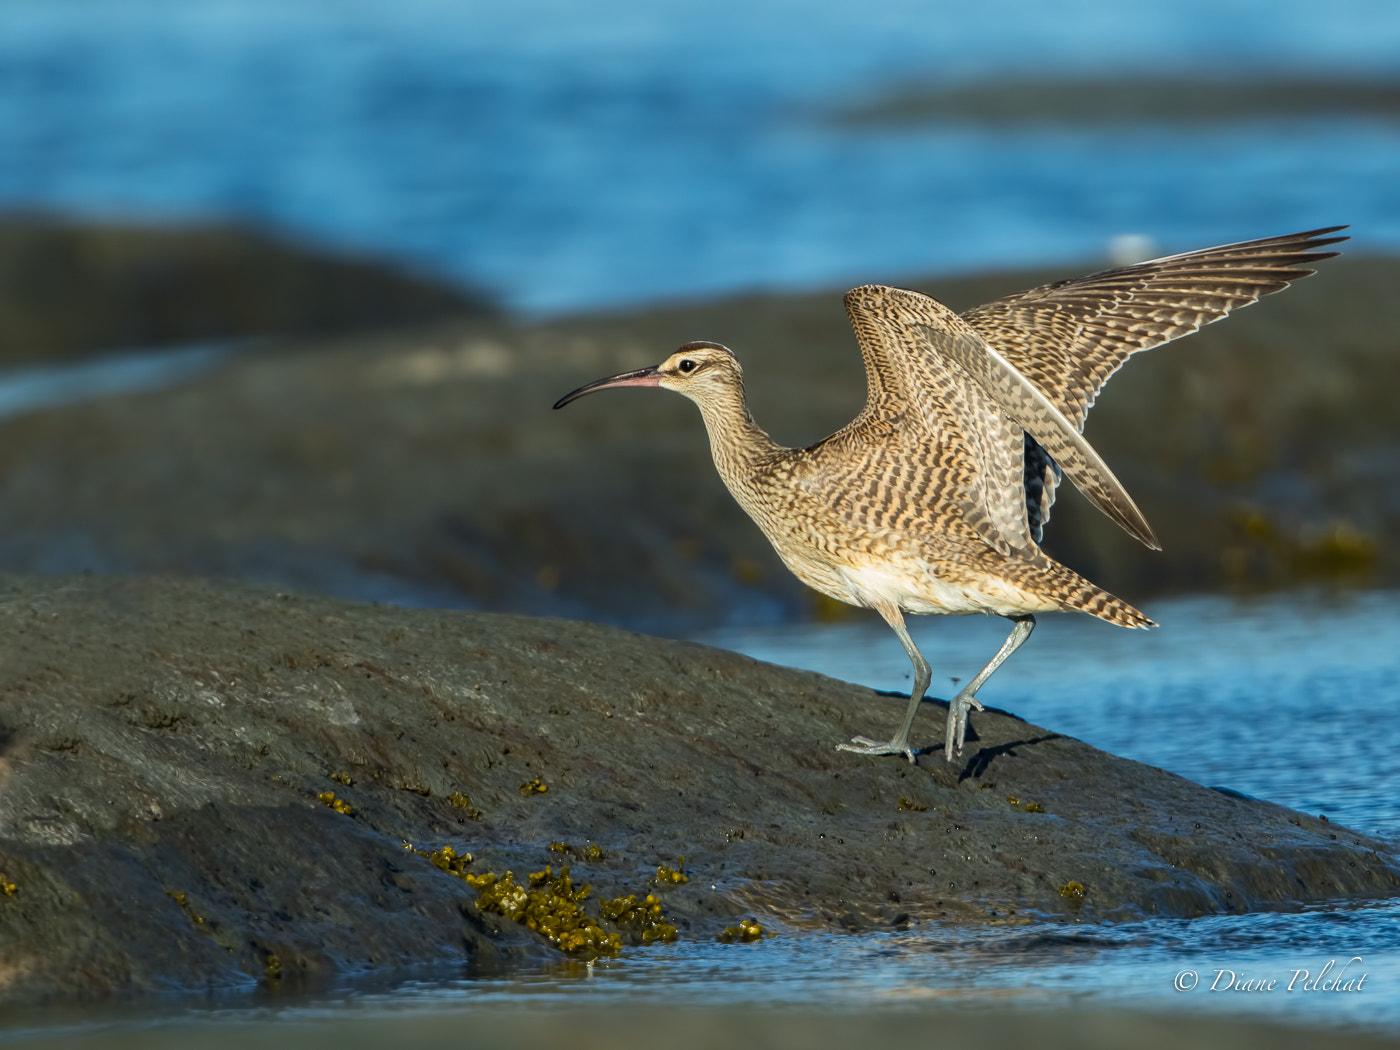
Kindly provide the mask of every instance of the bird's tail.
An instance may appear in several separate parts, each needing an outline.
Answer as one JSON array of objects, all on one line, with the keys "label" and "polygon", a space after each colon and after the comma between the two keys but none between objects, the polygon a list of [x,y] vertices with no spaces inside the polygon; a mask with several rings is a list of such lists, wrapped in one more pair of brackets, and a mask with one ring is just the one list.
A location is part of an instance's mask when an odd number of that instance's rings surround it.
[{"label": "bird's tail", "polygon": [[1066,611],[1080,611],[1119,626],[1131,628],[1146,628],[1158,625],[1136,608],[1080,576],[1072,570],[1052,561],[1053,570],[1050,574],[1054,589],[1054,597]]}]

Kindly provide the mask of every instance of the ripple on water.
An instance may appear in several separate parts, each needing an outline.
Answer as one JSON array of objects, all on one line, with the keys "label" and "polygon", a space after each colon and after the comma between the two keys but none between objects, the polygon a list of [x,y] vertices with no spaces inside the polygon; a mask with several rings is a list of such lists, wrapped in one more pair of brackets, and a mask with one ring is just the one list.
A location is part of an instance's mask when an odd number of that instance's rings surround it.
[{"label": "ripple on water", "polygon": [[[1287,911],[1103,925],[1050,924],[1033,929],[967,931],[926,928],[880,934],[782,930],[775,938],[743,946],[684,941],[589,964],[576,962],[488,979],[420,981],[366,994],[363,988],[342,998],[292,1008],[312,1015],[352,1003],[360,1009],[473,1006],[528,1002],[556,1009],[626,1003],[630,1007],[776,1005],[860,1010],[939,1002],[961,1005],[997,1004],[997,1008],[1129,1007],[1153,1011],[1221,1011],[1315,1024],[1351,1024],[1400,1030],[1400,998],[1393,995],[1400,973],[1400,902],[1341,903]],[[1311,987],[1331,961],[1327,975],[1366,979],[1359,990],[1345,992]],[[1271,982],[1273,991],[1241,990],[1247,982]]]}]

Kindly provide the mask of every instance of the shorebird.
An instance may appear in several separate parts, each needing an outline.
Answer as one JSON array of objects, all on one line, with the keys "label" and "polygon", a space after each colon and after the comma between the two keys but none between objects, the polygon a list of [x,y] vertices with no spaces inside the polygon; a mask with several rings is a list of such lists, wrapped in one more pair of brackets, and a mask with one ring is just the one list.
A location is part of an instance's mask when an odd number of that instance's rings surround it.
[{"label": "shorebird", "polygon": [[963,747],[969,711],[983,709],[976,694],[1001,664],[1027,640],[1041,611],[1079,611],[1130,629],[1156,626],[1146,615],[1046,555],[1039,546],[1058,484],[1067,476],[1095,506],[1150,549],[1161,549],[1144,515],[1080,431],[1105,381],[1132,355],[1184,336],[1315,272],[1307,265],[1339,254],[1318,249],[1347,239],[1339,226],[1189,252],[1044,285],[957,314],[933,298],[911,291],[871,284],[848,291],[844,301],[864,359],[868,391],[864,409],[849,426],[802,450],[777,445],[753,420],[746,403],[741,368],[733,352],[716,342],[688,342],[659,365],[596,380],[560,398],[555,410],[590,392],[617,387],[662,387],[688,396],[701,410],[716,467],[728,489],[800,580],[831,598],[877,611],[897,634],[914,668],[914,684],[901,726],[888,742],[858,736],[837,748],[870,755],[915,755],[909,735],[932,672],[907,631],[903,614],[1000,614],[1014,626],[994,658],[949,702],[943,753],[950,762]]}]

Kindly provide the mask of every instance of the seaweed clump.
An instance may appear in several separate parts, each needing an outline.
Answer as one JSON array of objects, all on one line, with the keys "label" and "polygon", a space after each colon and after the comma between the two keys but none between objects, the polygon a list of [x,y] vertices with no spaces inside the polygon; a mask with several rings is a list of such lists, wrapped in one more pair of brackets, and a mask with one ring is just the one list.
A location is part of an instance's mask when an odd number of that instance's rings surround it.
[{"label": "seaweed clump", "polygon": [[2,872],[0,872],[0,894],[7,896],[15,896],[18,891],[17,885],[12,881]]},{"label": "seaweed clump", "polygon": [[654,881],[657,885],[689,883],[689,878],[683,872],[684,857],[677,857],[679,869],[673,869],[665,865],[658,866]]},{"label": "seaweed clump", "polygon": [[574,846],[566,842],[556,840],[549,844],[548,849],[554,852],[569,853],[584,861],[598,862],[608,858],[608,853],[595,843],[590,843],[585,847]]},{"label": "seaweed clump", "polygon": [[1222,568],[1227,582],[1237,585],[1274,585],[1313,581],[1358,585],[1366,583],[1377,569],[1377,541],[1345,520],[1333,521],[1321,534],[1314,531],[1292,532],[1281,527],[1257,507],[1243,506],[1232,510],[1227,520],[1240,541],[1222,553]]},{"label": "seaweed clump", "polygon": [[670,943],[677,939],[677,929],[665,921],[659,898],[654,894],[649,894],[639,902],[634,894],[627,897],[604,902],[600,905],[600,917],[627,929],[645,946],[656,942]]},{"label": "seaweed clump", "polygon": [[[431,852],[416,849],[405,841],[404,848],[422,856],[442,870],[462,879],[478,891],[477,909],[498,914],[545,936],[551,944],[567,953],[592,955],[616,953],[622,946],[622,934],[607,931],[582,909],[592,890],[590,885],[576,886],[566,865],[556,875],[548,864],[543,871],[528,874],[526,887],[515,882],[513,872],[472,874],[466,869],[473,859],[470,853],[457,854],[450,846]],[[636,894],[600,903],[599,917],[626,930],[642,945],[676,940],[678,930],[666,921],[658,898],[652,893],[639,901]],[[592,859],[601,859],[605,852],[591,843],[586,851],[555,841],[549,848],[557,852],[580,852]],[[663,866],[657,874],[670,873],[671,881],[688,882],[687,876]]]},{"label": "seaweed clump", "polygon": [[[480,910],[499,914],[544,936],[555,946],[571,954],[616,952],[621,946],[620,934],[605,932],[598,923],[582,910],[582,904],[592,891],[590,885],[575,887],[567,865],[556,876],[549,865],[544,870],[528,875],[528,888],[518,885],[509,871],[503,876],[492,873],[477,875],[465,874],[460,876],[480,893],[477,905]],[[609,905],[603,904],[604,915]]]},{"label": "seaweed clump", "polygon": [[474,858],[470,851],[459,854],[449,845],[434,851],[419,850],[413,847],[411,843],[405,842],[404,848],[426,859],[439,869],[464,879],[467,875],[467,866],[471,864]]},{"label": "seaweed clump", "polygon": [[207,922],[204,916],[195,911],[185,891],[179,891],[165,890],[166,894],[177,904],[191,923],[197,926],[204,926]]},{"label": "seaweed clump", "polygon": [[716,940],[722,943],[749,943],[759,940],[765,936],[766,932],[763,927],[756,919],[744,919],[736,926],[727,927],[720,933],[716,935]]},{"label": "seaweed clump", "polygon": [[337,812],[348,816],[353,813],[352,807],[345,801],[337,798],[334,792],[330,791],[320,792],[316,797],[318,801]]},{"label": "seaweed clump", "polygon": [[482,812],[474,806],[469,796],[459,791],[454,791],[446,796],[446,801],[455,808],[464,810],[466,815],[469,819],[478,820],[483,816]]},{"label": "seaweed clump", "polygon": [[537,777],[532,780],[521,783],[519,790],[521,795],[526,797],[547,792],[548,788],[539,777]]}]

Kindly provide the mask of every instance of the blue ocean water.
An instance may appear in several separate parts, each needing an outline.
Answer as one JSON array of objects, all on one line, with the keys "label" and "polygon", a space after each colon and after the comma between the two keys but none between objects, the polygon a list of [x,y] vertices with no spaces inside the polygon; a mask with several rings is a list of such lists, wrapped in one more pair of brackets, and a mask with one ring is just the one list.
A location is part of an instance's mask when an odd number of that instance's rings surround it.
[{"label": "blue ocean water", "polygon": [[988,3],[767,0],[511,0],[346,0],[6,0],[0,32],[0,206],[112,218],[241,220],[483,285],[518,310],[553,313],[759,287],[794,288],[993,267],[1100,261],[1111,236],[1147,234],[1167,252],[1346,221],[1355,224],[1354,250],[1400,249],[1400,123],[1393,116],[1271,117],[1197,126],[986,126],[968,122],[897,128],[842,126],[827,114],[905,83],[972,84],[1065,77],[1294,75],[1393,83],[1400,79],[1400,6],[1383,0],[1149,0],[1145,2],[997,0]]},{"label": "blue ocean water", "polygon": [[[692,941],[633,952],[617,960],[599,960],[585,970],[515,975],[505,979],[422,982],[352,1000],[359,1010],[412,1007],[479,1008],[510,1004],[557,1010],[602,1005],[779,1006],[887,1010],[938,1003],[999,1009],[1097,1008],[1241,1015],[1320,1026],[1352,1025],[1400,1033],[1400,903],[1321,906],[1304,911],[1106,926],[1064,925],[958,934],[939,931],[863,934],[780,931],[770,940],[740,947]],[[1365,981],[1352,990],[1332,990],[1330,979],[1339,978]],[[1274,981],[1274,989],[1256,992],[1246,983]]]}]

